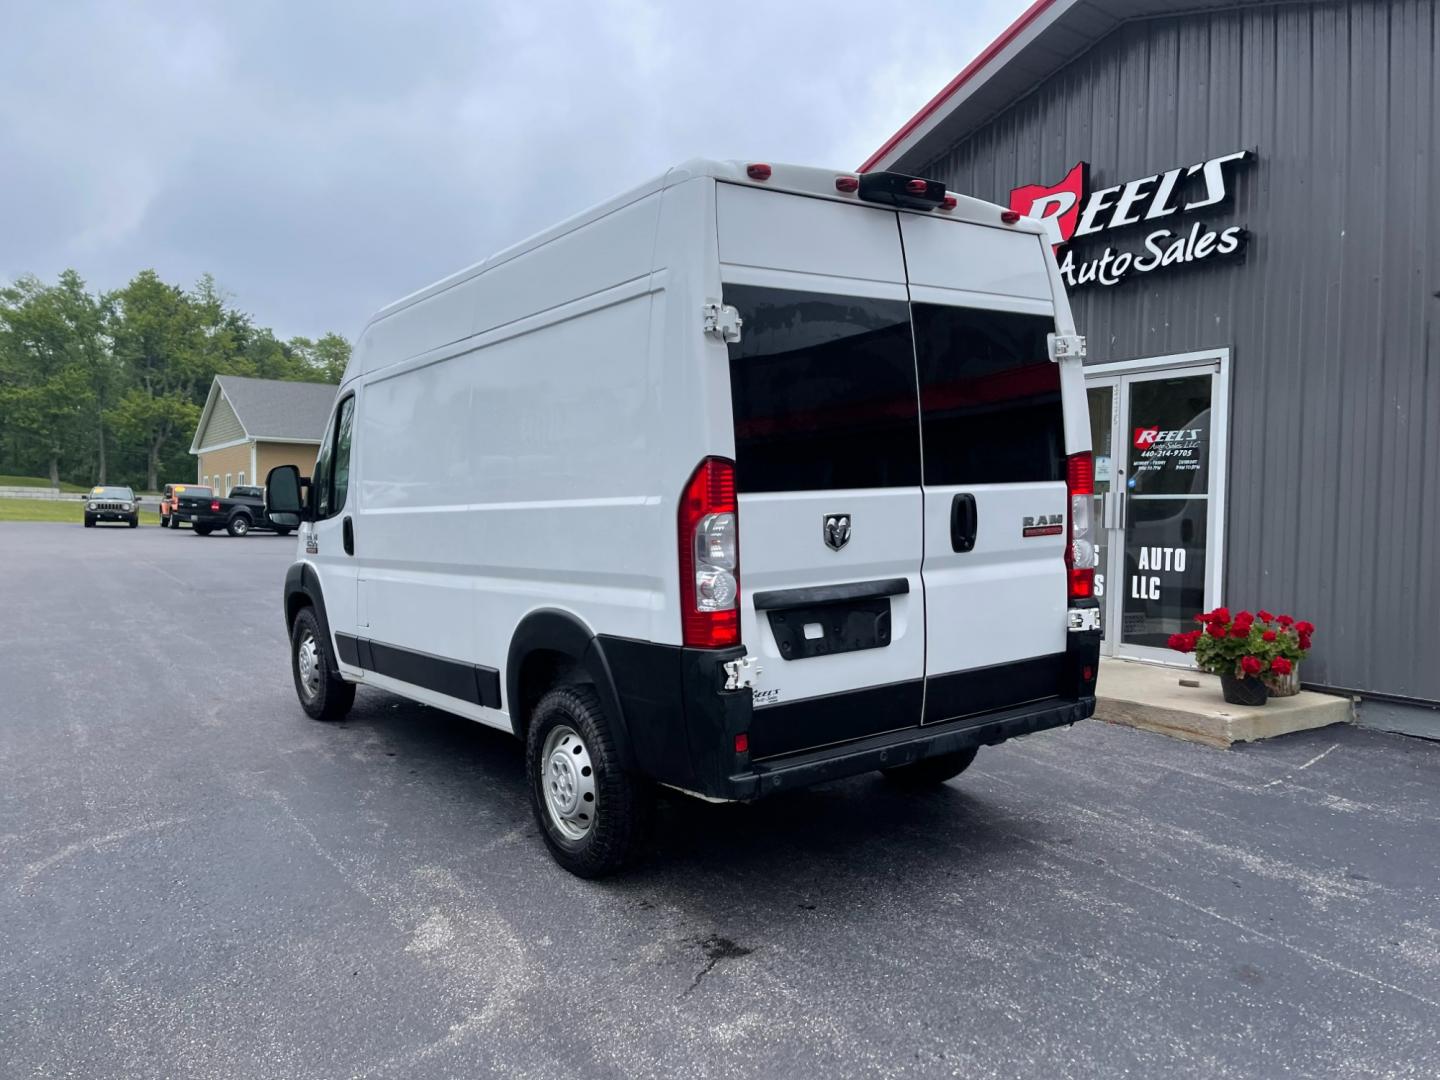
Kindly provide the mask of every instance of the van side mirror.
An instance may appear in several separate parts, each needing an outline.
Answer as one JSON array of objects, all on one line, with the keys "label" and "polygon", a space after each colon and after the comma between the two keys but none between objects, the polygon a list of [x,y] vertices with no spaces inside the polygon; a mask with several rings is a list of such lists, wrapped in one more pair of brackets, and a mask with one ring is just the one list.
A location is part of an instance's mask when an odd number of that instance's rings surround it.
[{"label": "van side mirror", "polygon": [[297,527],[306,514],[301,497],[301,482],[298,468],[293,465],[282,465],[271,469],[266,478],[265,493],[265,512],[267,517],[278,526]]}]

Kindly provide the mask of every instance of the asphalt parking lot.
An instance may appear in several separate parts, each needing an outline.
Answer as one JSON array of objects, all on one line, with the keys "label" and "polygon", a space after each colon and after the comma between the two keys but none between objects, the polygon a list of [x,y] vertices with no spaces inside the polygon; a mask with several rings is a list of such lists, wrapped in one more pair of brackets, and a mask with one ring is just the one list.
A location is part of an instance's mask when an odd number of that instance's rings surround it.
[{"label": "asphalt parking lot", "polygon": [[1093,722],[984,751],[970,772],[938,792],[913,797],[867,776],[747,807],[666,801],[651,860],[621,880],[587,884],[560,871],[543,851],[524,798],[519,746],[502,734],[363,688],[348,723],[311,723],[295,705],[278,602],[295,540],[16,523],[0,526],[0,1077],[849,1077],[1432,1077],[1440,1074],[1440,746],[1342,727],[1224,753]]}]

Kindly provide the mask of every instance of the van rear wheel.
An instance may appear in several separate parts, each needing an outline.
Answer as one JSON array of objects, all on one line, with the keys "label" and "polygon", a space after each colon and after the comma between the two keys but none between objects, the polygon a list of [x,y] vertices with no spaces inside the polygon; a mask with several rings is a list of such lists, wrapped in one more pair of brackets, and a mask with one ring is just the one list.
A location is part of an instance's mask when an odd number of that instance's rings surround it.
[{"label": "van rear wheel", "polygon": [[616,871],[630,861],[648,829],[653,793],[646,782],[623,771],[612,731],[596,692],[590,686],[560,686],[545,694],[534,709],[527,735],[526,763],[533,812],[550,853],[563,868],[583,878],[597,878]]},{"label": "van rear wheel", "polygon": [[887,779],[904,788],[919,789],[937,786],[961,774],[976,759],[977,747],[962,751],[939,755],[904,765],[880,770]]},{"label": "van rear wheel", "polygon": [[292,672],[298,698],[306,713],[313,719],[330,722],[342,720],[352,708],[355,695],[355,685],[341,678],[328,642],[312,607],[304,607],[298,613],[292,626]]}]

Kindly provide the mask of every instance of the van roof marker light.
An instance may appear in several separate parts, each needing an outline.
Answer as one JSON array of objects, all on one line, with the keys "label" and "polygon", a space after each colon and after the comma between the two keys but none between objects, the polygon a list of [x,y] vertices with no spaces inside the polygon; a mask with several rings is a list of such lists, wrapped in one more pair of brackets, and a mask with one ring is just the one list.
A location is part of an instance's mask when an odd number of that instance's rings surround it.
[{"label": "van roof marker light", "polygon": [[1021,215],[1018,211],[1012,210],[1004,210],[1001,214],[1001,221],[1008,225],[1016,224],[1020,220]]},{"label": "van roof marker light", "polygon": [[859,181],[857,177],[853,176],[837,176],[835,179],[835,187],[838,192],[845,193],[853,193],[857,191],[859,187]]},{"label": "van roof marker light", "polygon": [[957,198],[953,195],[948,194],[943,197],[939,208],[943,211],[949,211],[954,209],[958,204]]},{"label": "van roof marker light", "polygon": [[772,169],[769,164],[761,163],[752,163],[747,165],[746,170],[746,174],[750,179],[758,181],[765,181],[771,178],[772,173]]}]

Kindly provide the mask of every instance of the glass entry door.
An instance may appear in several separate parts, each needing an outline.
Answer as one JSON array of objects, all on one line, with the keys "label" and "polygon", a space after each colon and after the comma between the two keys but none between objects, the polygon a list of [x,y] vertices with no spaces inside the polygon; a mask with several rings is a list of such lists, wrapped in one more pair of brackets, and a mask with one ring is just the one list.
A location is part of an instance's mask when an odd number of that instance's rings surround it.
[{"label": "glass entry door", "polygon": [[1086,373],[1095,462],[1095,520],[1100,523],[1097,575],[1106,653],[1183,663],[1182,656],[1167,649],[1169,635],[1193,628],[1193,616],[1218,604],[1223,515],[1225,410],[1223,355],[1107,365]]}]

